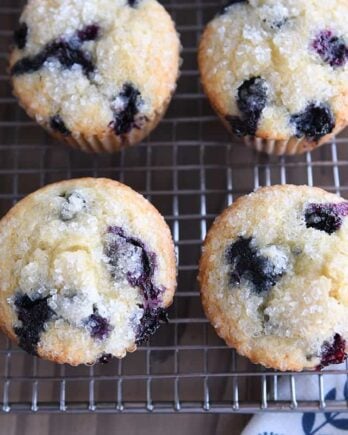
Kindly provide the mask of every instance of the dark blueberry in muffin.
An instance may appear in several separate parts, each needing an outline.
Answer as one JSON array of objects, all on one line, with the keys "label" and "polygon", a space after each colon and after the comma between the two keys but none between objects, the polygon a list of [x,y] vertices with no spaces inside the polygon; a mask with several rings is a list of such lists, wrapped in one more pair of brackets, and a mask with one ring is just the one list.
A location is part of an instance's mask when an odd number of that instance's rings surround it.
[{"label": "dark blueberry in muffin", "polygon": [[45,51],[41,51],[43,52],[39,52],[37,55],[30,57],[25,57],[16,62],[13,66],[11,70],[11,74],[17,76],[15,75],[20,75],[28,73],[33,73],[41,69],[44,63],[47,59]]},{"label": "dark blueberry in muffin", "polygon": [[156,263],[155,255],[148,252],[143,243],[137,239],[127,236],[122,228],[118,227],[109,227],[108,232],[113,235],[112,240],[106,247],[106,254],[109,259],[109,263],[112,267],[112,274],[115,279],[125,276],[130,285],[139,287],[143,290],[145,299],[155,300],[159,295],[160,291],[153,286],[152,279]]},{"label": "dark blueberry in muffin", "polygon": [[231,6],[237,3],[247,3],[247,0],[230,0],[224,5],[220,12],[220,15],[225,14]]},{"label": "dark blueberry in muffin", "polygon": [[250,79],[245,81],[238,89],[238,93],[237,104],[240,111],[245,115],[254,114],[259,116],[265,107],[267,102],[267,88],[266,81],[260,77],[254,77]]},{"label": "dark blueberry in muffin", "polygon": [[113,355],[111,354],[104,354],[99,358],[98,362],[102,364],[106,364],[110,362],[113,357]]},{"label": "dark blueberry in muffin", "polygon": [[14,328],[14,330],[19,339],[19,346],[31,354],[36,356],[36,347],[40,339],[40,335],[45,328],[45,323],[49,321],[55,313],[48,305],[48,297],[34,300],[30,299],[28,295],[19,294],[15,298],[14,303],[17,313],[18,319],[23,325]]},{"label": "dark blueberry in muffin", "polygon": [[340,334],[335,334],[334,338],[333,343],[325,342],[322,347],[321,362],[318,368],[322,368],[332,364],[338,364],[343,362],[347,358],[347,354],[345,350],[346,348],[346,342]]},{"label": "dark blueberry in muffin", "polygon": [[162,323],[168,323],[168,315],[165,309],[161,308],[157,308],[153,309],[149,308],[146,308],[143,316],[138,327],[136,339],[136,344],[140,345],[147,341],[158,329]]},{"label": "dark blueberry in muffin", "polygon": [[100,29],[98,25],[94,24],[91,24],[78,31],[77,32],[77,36],[80,42],[91,41],[92,41],[98,38]]},{"label": "dark blueberry in muffin", "polygon": [[145,117],[139,116],[139,108],[143,102],[140,92],[131,83],[126,83],[117,97],[113,101],[111,105],[114,115],[114,119],[110,125],[117,135],[123,135],[129,133],[134,128],[140,128]]},{"label": "dark blueberry in muffin", "polygon": [[14,41],[16,45],[19,49],[23,49],[26,45],[27,40],[28,30],[27,24],[23,22],[24,23],[21,23],[19,27],[15,30],[14,35]]},{"label": "dark blueberry in muffin", "polygon": [[112,330],[112,328],[107,319],[99,315],[97,309],[94,309],[94,314],[90,315],[86,322],[86,325],[91,337],[99,340],[103,340],[107,338]]},{"label": "dark blueberry in muffin", "polygon": [[72,220],[77,217],[77,215],[83,211],[85,211],[87,207],[87,203],[84,197],[78,192],[70,192],[60,196],[66,200],[62,204],[60,212],[60,216],[59,216],[62,221],[67,222]]},{"label": "dark blueberry in muffin", "polygon": [[229,123],[232,129],[233,133],[240,137],[249,135],[253,135],[256,133],[257,129],[258,121],[254,116],[250,116],[249,118],[245,119],[239,118],[241,117],[228,115],[227,114],[226,119]]},{"label": "dark blueberry in muffin", "polygon": [[69,129],[66,126],[63,120],[60,115],[59,116],[58,114],[50,118],[50,127],[54,130],[64,135],[65,136],[69,136],[71,133]]},{"label": "dark blueberry in muffin", "polygon": [[135,8],[139,4],[141,0],[127,0],[129,6]]},{"label": "dark blueberry in muffin", "polygon": [[267,103],[267,88],[266,81],[258,76],[245,81],[238,89],[237,104],[241,113],[241,117],[227,115],[225,119],[229,122],[234,133],[239,136],[254,135],[257,130],[259,120],[264,109]]},{"label": "dark blueberry in muffin", "polygon": [[256,293],[261,293],[270,290],[284,274],[285,270],[277,270],[276,266],[266,257],[259,254],[257,250],[252,244],[252,238],[247,238],[239,237],[237,241],[232,244],[228,249],[226,253],[227,262],[231,265],[230,276],[230,283],[233,285],[239,285],[243,278],[253,284],[253,288]]},{"label": "dark blueberry in muffin", "polygon": [[49,44],[40,52],[36,55],[31,57],[25,57],[21,59],[12,67],[11,74],[14,75],[18,75],[35,72],[41,69],[46,61],[54,58],[58,60],[63,67],[68,69],[75,65],[80,65],[85,75],[87,76],[93,72],[95,68],[88,54],[68,42],[62,40],[60,41]]},{"label": "dark blueberry in muffin", "polygon": [[312,44],[313,49],[317,52],[323,61],[333,67],[340,67],[344,66],[347,60],[348,56],[348,48],[343,38],[335,36],[331,30],[324,30],[317,35]]},{"label": "dark blueberry in muffin", "polygon": [[313,228],[322,231],[324,231],[330,235],[339,230],[343,222],[342,218],[348,215],[348,203],[340,203],[336,204],[309,204],[305,211],[305,220],[307,228]]},{"label": "dark blueberry in muffin", "polygon": [[291,123],[295,124],[296,130],[296,136],[300,138],[300,137],[304,136],[312,140],[318,140],[322,137],[332,132],[335,126],[335,119],[331,109],[327,104],[320,104],[310,103],[303,112],[291,116]]},{"label": "dark blueberry in muffin", "polygon": [[153,277],[156,265],[156,259],[155,254],[148,252],[145,246],[142,242],[135,238],[128,236],[122,228],[118,227],[108,227],[108,233],[112,236],[108,242],[105,251],[111,267],[111,272],[114,279],[127,279],[128,283],[134,287],[138,287],[142,290],[144,298],[144,303],[142,307],[144,309],[144,313],[137,331],[137,344],[140,344],[147,340],[159,327],[161,322],[167,319],[165,310],[159,307],[162,291],[153,284]]},{"label": "dark blueberry in muffin", "polygon": [[94,66],[88,54],[77,48],[73,47],[68,43],[63,41],[51,44],[47,49],[47,59],[51,57],[56,58],[60,62],[62,66],[68,69],[75,65],[80,65],[82,68],[85,75],[88,75],[94,71]]}]

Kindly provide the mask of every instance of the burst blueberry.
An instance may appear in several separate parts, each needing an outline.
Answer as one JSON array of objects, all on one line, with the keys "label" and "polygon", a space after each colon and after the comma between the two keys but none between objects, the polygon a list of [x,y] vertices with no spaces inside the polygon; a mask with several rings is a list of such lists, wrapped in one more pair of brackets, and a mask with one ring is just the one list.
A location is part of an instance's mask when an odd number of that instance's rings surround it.
[{"label": "burst blueberry", "polygon": [[95,308],[93,315],[92,313],[86,321],[86,325],[89,332],[92,338],[100,340],[104,340],[109,336],[111,331],[112,331],[112,328],[110,324],[107,319],[101,316]]},{"label": "burst blueberry", "polygon": [[44,298],[32,300],[27,294],[18,294],[15,298],[14,303],[17,313],[18,319],[21,323],[21,326],[15,327],[14,330],[19,339],[19,346],[31,354],[36,355],[37,353],[36,347],[39,342],[41,333],[44,331],[46,323],[52,318],[55,313],[48,305],[48,297]]},{"label": "burst blueberry", "polygon": [[85,75],[89,76],[88,75],[94,71],[94,66],[92,62],[88,53],[84,52],[80,49],[73,47],[68,43],[63,41],[52,44],[48,47],[47,54],[48,54],[47,58],[51,57],[56,59],[60,62],[62,66],[68,69],[75,65],[80,65]]},{"label": "burst blueberry", "polygon": [[129,133],[134,128],[140,129],[145,117],[139,115],[140,107],[143,102],[140,92],[130,83],[126,83],[123,87],[121,91],[111,103],[111,108],[114,114],[114,119],[110,125],[116,134],[117,135],[123,135]]},{"label": "burst blueberry", "polygon": [[245,81],[238,89],[237,104],[238,108],[241,113],[241,116],[235,116],[227,115],[226,119],[230,124],[232,129],[235,134],[240,136],[255,135],[262,112],[267,103],[267,85],[265,80],[260,77],[254,77]]},{"label": "burst blueberry", "polygon": [[348,215],[348,203],[344,202],[343,203],[323,204],[318,204],[312,203],[307,206],[305,212],[305,220],[307,228],[313,228],[320,231],[323,231],[330,235],[339,230],[343,223],[343,218]]},{"label": "burst blueberry", "polygon": [[312,44],[313,49],[317,52],[323,61],[333,67],[342,67],[346,64],[348,57],[348,48],[346,44],[344,39],[335,35],[331,30],[324,30],[319,33],[314,40]]},{"label": "burst blueberry", "polygon": [[24,22],[22,23],[21,23],[19,27],[15,30],[14,35],[14,41],[16,45],[19,49],[21,49],[25,48],[27,42],[28,28],[27,24]]},{"label": "burst blueberry", "polygon": [[92,24],[87,26],[82,29],[77,31],[77,36],[80,42],[91,41],[92,41],[98,38],[100,29],[98,25],[94,24]]},{"label": "burst blueberry", "polygon": [[64,136],[68,136],[72,133],[71,132],[66,126],[63,120],[60,115],[57,114],[50,118],[50,126],[53,130],[58,132],[62,134]]},{"label": "burst blueberry", "polygon": [[295,125],[296,131],[296,136],[300,138],[300,137],[304,136],[311,140],[317,141],[324,136],[332,132],[335,127],[335,118],[329,105],[321,103],[318,104],[310,103],[303,112],[298,113],[291,116],[291,123]]},{"label": "burst blueberry", "polygon": [[320,369],[332,364],[339,364],[343,362],[347,358],[346,347],[346,342],[341,335],[335,333],[334,339],[332,343],[326,342],[323,344],[321,352],[321,360],[320,364],[318,368]]},{"label": "burst blueberry", "polygon": [[226,260],[231,267],[230,272],[230,284],[237,287],[241,282],[243,280],[249,281],[252,285],[255,292],[260,293],[270,290],[275,285],[285,272],[285,270],[276,267],[269,258],[261,255],[253,244],[252,238],[246,238],[240,237],[227,249],[226,256]]},{"label": "burst blueberry", "polygon": [[128,236],[122,228],[118,227],[109,227],[108,233],[112,234],[112,238],[106,247],[106,254],[109,259],[109,263],[113,268],[112,273],[115,278],[120,273],[125,274],[130,285],[141,288],[144,294],[146,300],[156,301],[161,293],[154,285],[152,281],[156,264],[155,254],[149,252],[141,241],[135,238]]},{"label": "burst blueberry", "polygon": [[234,134],[240,137],[246,136],[249,135],[255,135],[257,130],[258,123],[258,119],[254,116],[253,115],[243,119],[241,117],[228,115],[227,114],[226,119],[230,125]]},{"label": "burst blueberry", "polygon": [[[80,65],[85,75],[88,76],[93,72],[95,68],[90,56],[89,53],[85,52],[78,47],[74,42],[61,39],[52,42],[46,45],[40,52],[33,56],[24,57],[15,63],[11,70],[11,74],[15,76],[35,72],[41,69],[47,60],[52,59],[57,59],[64,68],[69,69],[74,65]],[[83,35],[81,36],[88,38],[88,33],[92,35],[93,31],[87,32],[82,29]]]},{"label": "burst blueberry", "polygon": [[104,354],[99,358],[98,362],[102,364],[107,364],[112,360],[113,356],[112,354]]},{"label": "burst blueberry", "polygon": [[145,310],[136,334],[136,344],[138,345],[142,344],[148,340],[158,329],[162,323],[168,323],[168,315],[165,309],[159,307],[154,309],[146,308]]},{"label": "burst blueberry", "polygon": [[245,81],[238,89],[238,95],[237,104],[240,111],[245,114],[261,114],[266,105],[267,101],[267,88],[266,81],[260,77],[254,77],[250,79]]},{"label": "burst blueberry", "polygon": [[139,4],[141,0],[127,0],[128,4],[130,7],[134,8],[139,5]]},{"label": "burst blueberry", "polygon": [[156,263],[156,259],[155,255],[147,250],[143,242],[133,237],[128,236],[121,227],[108,227],[108,233],[112,236],[106,247],[105,252],[109,259],[109,263],[112,267],[112,276],[116,279],[120,279],[124,274],[129,284],[134,287],[139,287],[143,293],[144,301],[142,308],[144,308],[144,312],[137,330],[137,344],[143,343],[158,329],[162,321],[167,321],[167,316],[166,311],[160,307],[162,290],[154,284],[153,279]]},{"label": "burst blueberry", "polygon": [[33,73],[41,69],[47,58],[45,49],[34,56],[30,57],[25,57],[16,62],[11,69],[11,75],[16,76],[29,73]]}]

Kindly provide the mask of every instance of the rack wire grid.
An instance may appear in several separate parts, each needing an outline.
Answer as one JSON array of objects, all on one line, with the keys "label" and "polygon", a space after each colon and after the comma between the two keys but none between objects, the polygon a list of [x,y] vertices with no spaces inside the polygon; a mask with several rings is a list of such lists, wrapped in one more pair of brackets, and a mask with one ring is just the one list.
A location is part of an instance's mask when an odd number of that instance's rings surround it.
[{"label": "rack wire grid", "polygon": [[[163,413],[182,412],[249,413],[273,411],[345,411],[348,407],[346,401],[325,400],[325,381],[328,375],[347,377],[348,371],[331,368],[323,372],[280,374],[255,366],[226,347],[207,321],[202,311],[196,277],[202,242],[214,218],[232,201],[260,186],[281,183],[318,185],[330,191],[344,194],[348,188],[348,139],[343,136],[310,154],[288,158],[269,157],[255,153],[237,141],[233,143],[212,111],[200,87],[196,61],[197,44],[204,25],[216,12],[220,2],[205,0],[168,0],[163,2],[176,21],[183,45],[183,64],[178,89],[165,119],[144,143],[115,155],[86,155],[56,142],[23,113],[13,97],[6,72],[8,50],[23,2],[19,0],[0,0],[0,216],[4,215],[15,202],[30,192],[48,183],[73,177],[92,176],[108,177],[120,180],[147,196],[166,218],[173,232],[179,263],[178,289],[170,313],[170,324],[162,327],[149,343],[123,360],[114,360],[105,366],[79,367],[60,366],[28,356],[0,335],[0,409],[4,412],[104,412]],[[311,393],[315,400],[304,400],[295,392],[304,374],[317,378],[318,390]],[[289,384],[289,398],[280,400],[277,382],[281,377]]]}]

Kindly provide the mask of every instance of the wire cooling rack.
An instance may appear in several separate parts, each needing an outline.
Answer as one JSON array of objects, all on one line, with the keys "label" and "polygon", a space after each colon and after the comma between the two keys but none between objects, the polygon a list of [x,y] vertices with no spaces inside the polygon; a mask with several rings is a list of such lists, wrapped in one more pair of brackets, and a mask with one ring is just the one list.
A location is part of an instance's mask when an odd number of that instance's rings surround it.
[{"label": "wire cooling rack", "polygon": [[[147,196],[166,218],[173,231],[179,262],[179,286],[170,315],[170,324],[162,327],[149,343],[121,361],[115,360],[104,366],[80,367],[59,366],[28,356],[0,335],[0,411],[5,412],[135,412],[209,412],[248,413],[272,411],[347,411],[347,401],[325,400],[327,375],[332,374],[346,378],[348,371],[332,368],[321,373],[311,373],[317,380],[317,390],[312,392],[313,400],[303,401],[297,393],[303,374],[278,374],[253,365],[230,349],[218,338],[202,312],[196,278],[201,244],[212,221],[234,199],[262,185],[285,183],[317,185],[344,196],[348,187],[348,139],[342,137],[310,154],[289,158],[269,157],[252,152],[237,141],[233,143],[210,108],[199,84],[196,60],[197,45],[203,26],[215,13],[219,5],[219,1],[169,0],[163,2],[176,21],[184,47],[182,56],[184,61],[178,89],[165,119],[145,143],[116,155],[87,155],[70,149],[56,142],[24,114],[12,96],[6,70],[8,46],[23,2],[16,0],[1,0],[0,11],[0,217],[21,197],[48,183],[72,177],[93,176],[109,177],[122,181]],[[289,395],[286,400],[278,395],[278,381],[281,377],[289,384]]]}]

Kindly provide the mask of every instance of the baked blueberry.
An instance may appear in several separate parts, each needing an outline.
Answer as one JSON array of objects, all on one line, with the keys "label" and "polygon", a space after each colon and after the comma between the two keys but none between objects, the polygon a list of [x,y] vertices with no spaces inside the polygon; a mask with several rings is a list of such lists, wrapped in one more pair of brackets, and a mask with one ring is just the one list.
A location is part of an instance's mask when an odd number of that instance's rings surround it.
[{"label": "baked blueberry", "polygon": [[332,343],[324,342],[322,347],[321,360],[320,364],[318,368],[323,368],[329,365],[342,363],[347,357],[346,348],[346,342],[340,334],[335,334],[334,339]]},{"label": "baked blueberry", "polygon": [[80,65],[85,75],[89,76],[88,75],[93,72],[95,68],[88,53],[84,52],[80,49],[74,47],[67,42],[62,41],[51,44],[47,47],[46,54],[46,59],[52,58],[56,58],[60,62],[62,66],[68,69],[75,65]]},{"label": "baked blueberry", "polygon": [[112,267],[112,273],[115,278],[121,278],[125,276],[130,285],[142,288],[145,299],[156,299],[161,291],[155,289],[152,283],[152,279],[156,262],[154,254],[147,251],[143,243],[135,238],[127,236],[122,228],[118,227],[109,227],[108,232],[112,237],[109,241],[106,248],[106,254],[109,259],[109,263]]},{"label": "baked blueberry", "polygon": [[108,364],[111,360],[113,357],[113,355],[111,354],[104,354],[99,358],[98,362],[102,364]]},{"label": "baked blueberry", "polygon": [[267,88],[266,81],[260,77],[254,77],[250,79],[245,81],[238,89],[238,93],[237,104],[239,109],[243,114],[247,115],[251,114],[255,114],[255,116],[259,116],[265,107],[267,102]]},{"label": "baked blueberry", "polygon": [[92,338],[94,338],[100,340],[105,340],[109,335],[112,330],[112,328],[108,320],[99,314],[97,309],[95,307],[94,312],[94,313],[90,315],[86,322],[86,326]]},{"label": "baked blueberry", "polygon": [[36,355],[36,347],[40,339],[40,335],[44,331],[46,323],[51,319],[55,312],[48,306],[48,297],[34,300],[30,299],[28,295],[24,294],[17,294],[14,300],[14,304],[17,314],[18,319],[21,323],[21,326],[14,327],[14,330],[19,339],[19,346],[31,354]]},{"label": "baked blueberry", "polygon": [[165,309],[157,307],[159,308],[146,308],[137,331],[136,338],[136,342],[138,345],[142,344],[148,340],[159,328],[161,323],[168,323],[168,315]]},{"label": "baked blueberry", "polygon": [[305,220],[307,228],[313,228],[322,231],[324,231],[330,235],[332,234],[341,228],[343,221],[343,217],[348,216],[348,203],[334,203],[332,204],[309,204],[305,211]]},{"label": "baked blueberry", "polygon": [[96,40],[98,37],[100,32],[100,28],[97,24],[92,24],[87,26],[82,29],[77,31],[77,36],[80,42],[91,41]]},{"label": "baked blueberry", "polygon": [[46,51],[43,51],[31,57],[23,57],[12,66],[11,71],[11,75],[16,76],[29,73],[33,73],[39,70],[43,65],[46,60],[47,60]]},{"label": "baked blueberry", "polygon": [[267,103],[267,86],[265,80],[259,77],[254,77],[245,81],[238,89],[237,104],[242,117],[226,115],[226,120],[229,122],[234,133],[240,136],[250,135],[254,135],[257,130],[259,120],[264,109]]},{"label": "baked blueberry", "polygon": [[141,285],[144,280],[150,278],[153,272],[152,262],[143,245],[141,242],[133,238],[127,236],[122,228],[118,227],[109,227],[108,232],[113,235],[111,240],[107,247],[106,254],[109,258],[112,266],[113,277],[117,277],[121,275],[125,275],[130,284],[134,286]]},{"label": "baked blueberry", "polygon": [[127,0],[129,6],[135,8],[139,4],[141,0]]},{"label": "baked blueberry", "polygon": [[335,117],[329,105],[321,103],[318,104],[314,103],[310,103],[303,112],[291,116],[291,123],[295,124],[296,132],[296,136],[300,138],[303,136],[311,140],[317,141],[324,136],[332,132],[335,127]]},{"label": "baked blueberry", "polygon": [[80,65],[85,75],[88,75],[94,71],[94,67],[89,54],[74,46],[66,41],[62,40],[60,41],[56,41],[47,45],[43,50],[34,56],[30,57],[25,57],[21,59],[12,67],[11,72],[12,75],[16,76],[28,73],[33,73],[41,69],[46,61],[53,58],[58,60],[63,67],[68,69],[75,65]]},{"label": "baked blueberry", "polygon": [[253,288],[256,293],[261,293],[270,290],[284,274],[285,270],[282,263],[280,267],[273,264],[270,259],[260,254],[257,249],[253,244],[252,238],[246,238],[240,237],[227,249],[226,258],[231,267],[230,274],[230,281],[231,285],[240,285],[242,280],[247,280],[253,284]]},{"label": "baked blueberry", "polygon": [[116,280],[126,278],[131,286],[140,288],[142,292],[144,300],[143,307],[144,311],[137,334],[137,343],[141,343],[147,340],[158,328],[162,319],[166,318],[165,310],[160,307],[162,290],[156,287],[153,282],[153,277],[156,265],[156,258],[154,254],[148,252],[143,243],[135,238],[129,237],[121,227],[109,227],[108,232],[111,237],[108,241],[106,248],[106,254],[109,259],[109,263],[112,267],[111,272],[113,276]]},{"label": "baked blueberry", "polygon": [[317,52],[323,61],[333,67],[343,67],[348,59],[348,48],[343,37],[339,37],[334,34],[331,30],[324,30],[319,33],[314,40],[312,44],[313,49]]},{"label": "baked blueberry", "polygon": [[116,134],[117,135],[123,135],[129,133],[134,128],[140,129],[144,118],[139,115],[140,108],[143,103],[140,92],[130,83],[126,83],[117,97],[113,100],[111,105],[114,115],[114,120],[112,121],[111,126]]},{"label": "baked blueberry", "polygon": [[14,33],[14,41],[16,45],[19,49],[23,49],[26,45],[27,42],[28,28],[27,24],[24,22],[22,22],[18,28]]},{"label": "baked blueberry", "polygon": [[253,135],[256,133],[257,129],[257,125],[258,121],[254,115],[252,115],[244,119],[238,116],[235,116],[227,115],[226,118],[232,129],[233,133],[240,137],[249,135]]},{"label": "baked blueberry", "polygon": [[60,115],[57,114],[50,118],[50,127],[54,130],[62,134],[64,135],[62,136],[69,136],[71,133],[69,129],[66,126],[63,120]]}]

